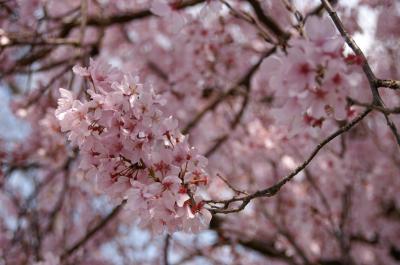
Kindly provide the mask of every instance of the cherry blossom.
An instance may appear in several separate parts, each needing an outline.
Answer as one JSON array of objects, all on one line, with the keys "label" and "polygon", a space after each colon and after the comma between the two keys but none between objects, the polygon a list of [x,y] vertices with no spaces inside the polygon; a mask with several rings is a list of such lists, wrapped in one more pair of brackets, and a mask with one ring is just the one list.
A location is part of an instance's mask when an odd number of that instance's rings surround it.
[{"label": "cherry blossom", "polygon": [[[160,226],[151,228],[156,232],[160,232],[166,229],[170,232],[180,230],[196,232],[207,227],[212,216],[203,207],[201,198],[195,201],[194,197],[198,187],[206,185],[208,177],[205,168],[208,160],[201,156],[191,147],[185,138],[177,129],[177,121],[170,117],[164,118],[159,108],[164,103],[163,99],[154,93],[152,87],[137,83],[138,79],[122,73],[104,62],[98,62],[92,60],[88,69],[76,66],[74,71],[91,81],[93,86],[87,91],[91,98],[87,101],[74,100],[71,92],[61,88],[60,93],[61,97],[58,101],[59,107],[55,112],[56,117],[60,120],[61,130],[67,132],[71,142],[80,148],[83,163],[79,166],[85,170],[100,191],[105,193],[113,200],[117,202],[127,199],[127,207],[133,210],[142,219],[140,223],[153,222]],[[179,209],[184,207],[192,212],[188,216],[182,216]],[[191,221],[192,225],[186,225],[184,218],[195,219]],[[182,206],[182,197],[187,199]],[[149,213],[143,216],[143,210]]]},{"label": "cherry blossom", "polygon": [[[279,56],[269,58],[264,61],[262,66],[266,71],[270,71],[277,74],[270,76],[269,85],[274,92],[277,98],[281,99],[276,106],[277,119],[291,128],[321,127],[326,119],[333,119],[343,120],[348,118],[348,109],[347,98],[354,95],[352,84],[344,73],[353,71],[352,66],[347,64],[345,56],[343,54],[343,41],[336,31],[334,25],[330,22],[328,18],[322,20],[314,17],[308,19],[305,25],[305,32],[309,39],[300,38],[291,40],[298,46],[288,49],[287,55],[283,54]],[[288,120],[283,113],[287,113],[292,112],[300,114],[293,116]],[[289,95],[289,99],[282,89],[282,85],[288,87]],[[291,131],[294,136],[299,131]]]},{"label": "cherry blossom", "polygon": [[400,59],[399,39],[400,4],[393,0],[321,1],[197,0],[72,0],[37,1],[9,0],[0,2],[0,95],[2,102],[0,111],[0,265],[45,264],[109,265],[114,264],[241,264],[304,265],[309,264],[398,265],[400,249],[399,219],[400,205],[399,153]]}]

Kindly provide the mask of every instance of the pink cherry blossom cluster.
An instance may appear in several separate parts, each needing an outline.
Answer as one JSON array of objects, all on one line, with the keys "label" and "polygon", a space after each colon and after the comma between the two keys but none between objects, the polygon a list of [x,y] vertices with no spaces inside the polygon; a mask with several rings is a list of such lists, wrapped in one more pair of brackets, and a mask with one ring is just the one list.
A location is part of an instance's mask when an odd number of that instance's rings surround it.
[{"label": "pink cherry blossom cluster", "polygon": [[[355,89],[355,83],[351,80],[359,80],[355,67],[362,63],[354,55],[344,56],[344,43],[333,24],[328,18],[322,19],[315,17],[310,17],[306,22],[304,36],[293,36],[286,52],[281,52],[276,55],[265,60],[262,65],[263,71],[269,73],[266,81],[274,96],[274,108],[273,112],[276,120],[288,127],[293,135],[308,127],[321,127],[326,119],[344,120],[355,114],[349,109],[346,98],[352,96],[361,89]],[[292,112],[296,115],[286,115]]]},{"label": "pink cherry blossom cluster", "polygon": [[208,227],[212,215],[203,206],[201,188],[207,185],[208,178],[205,168],[208,160],[199,154],[188,144],[188,139],[177,130],[178,123],[174,118],[163,113],[162,106],[166,103],[161,96],[155,94],[150,85],[139,84],[139,80],[113,67],[101,60],[91,61],[88,68],[74,66],[73,71],[84,78],[91,86],[87,91],[87,100],[75,99],[70,91],[60,88],[61,97],[58,101],[58,107],[55,113],[60,122],[61,130],[68,133],[68,137],[72,144],[79,147],[81,158],[80,168],[85,171],[87,179],[96,179],[97,188],[106,194],[114,201],[119,202],[127,200],[126,208],[130,209],[139,221],[140,225],[150,227],[154,233],[181,231],[197,232]]}]

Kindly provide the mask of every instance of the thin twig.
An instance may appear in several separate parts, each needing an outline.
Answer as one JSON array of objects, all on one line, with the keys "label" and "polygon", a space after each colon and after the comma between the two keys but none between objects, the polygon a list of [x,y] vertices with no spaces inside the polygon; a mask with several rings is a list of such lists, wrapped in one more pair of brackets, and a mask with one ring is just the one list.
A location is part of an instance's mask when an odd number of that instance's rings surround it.
[{"label": "thin twig", "polygon": [[230,184],[229,182],[226,178],[221,175],[222,174],[217,173],[217,175],[229,188],[237,194],[240,195],[238,194],[248,195],[248,193],[240,190],[232,186],[231,182]]}]

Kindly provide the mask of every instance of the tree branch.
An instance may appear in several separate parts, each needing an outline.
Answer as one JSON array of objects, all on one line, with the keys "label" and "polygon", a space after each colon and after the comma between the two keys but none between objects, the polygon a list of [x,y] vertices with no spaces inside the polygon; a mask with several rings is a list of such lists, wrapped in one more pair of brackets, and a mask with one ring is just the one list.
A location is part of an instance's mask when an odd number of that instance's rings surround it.
[{"label": "tree branch", "polygon": [[376,80],[376,85],[379,87],[384,87],[389,88],[394,90],[399,89],[400,89],[400,81],[398,80],[388,80],[378,79],[380,80]]},{"label": "tree branch", "polygon": [[168,233],[165,238],[164,253],[164,265],[169,265],[168,255],[169,247],[171,239],[171,237]]},{"label": "tree branch", "polygon": [[[275,195],[281,188],[301,171],[308,166],[308,165],[323,147],[338,136],[348,131],[352,128],[368,115],[372,111],[371,109],[367,109],[346,125],[340,128],[325,139],[316,146],[308,158],[304,162],[288,175],[278,182],[272,186],[262,190],[257,191],[247,196],[239,197],[234,197],[230,199],[226,200],[217,201],[209,200],[205,202],[212,207],[207,209],[214,214],[219,213],[226,214],[235,212],[239,212],[245,208],[249,202],[255,198],[262,197],[270,197]],[[233,209],[229,209],[229,205],[236,202],[240,202],[239,206]]]},{"label": "tree branch", "polygon": [[91,229],[79,240],[65,251],[61,256],[61,260],[64,260],[84,245],[98,232],[104,227],[116,216],[117,216],[120,211],[126,203],[126,199],[122,203],[117,206],[105,217],[95,226]]},{"label": "tree branch", "polygon": [[280,44],[285,44],[288,39],[290,38],[290,34],[289,33],[284,31],[272,18],[265,14],[263,9],[261,5],[258,0],[248,0],[249,3],[253,8],[259,21],[275,35],[279,41]]},{"label": "tree branch", "polygon": [[[384,103],[380,96],[378,89],[379,86],[388,85],[392,87],[398,85],[397,81],[391,80],[381,80],[377,79],[370,66],[363,52],[352,38],[346,31],[342,22],[338,16],[336,12],[332,7],[328,0],[321,0],[321,2],[331,18],[339,32],[356,55],[362,59],[362,68],[368,80],[371,92],[372,92],[373,100],[372,104],[381,107],[385,107]],[[400,147],[400,136],[396,127],[394,123],[390,119],[388,114],[383,113],[387,124],[390,129],[395,137],[397,143]]]},{"label": "tree branch", "polygon": [[256,64],[249,69],[249,70],[233,87],[222,93],[217,97],[201,111],[195,115],[195,117],[186,125],[182,131],[183,134],[187,134],[197,125],[207,112],[213,110],[222,102],[229,96],[234,94],[237,91],[238,87],[245,86],[250,83],[251,78],[261,64],[263,59],[273,54],[276,50],[276,46],[267,51],[259,60]]}]

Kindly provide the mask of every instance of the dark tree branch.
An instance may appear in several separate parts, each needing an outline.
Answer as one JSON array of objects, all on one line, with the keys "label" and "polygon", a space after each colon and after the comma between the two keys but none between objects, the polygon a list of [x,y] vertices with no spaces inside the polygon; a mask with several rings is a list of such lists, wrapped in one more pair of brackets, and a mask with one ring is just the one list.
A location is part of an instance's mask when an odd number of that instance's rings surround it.
[{"label": "dark tree branch", "polygon": [[169,247],[171,239],[171,237],[168,233],[165,238],[164,251],[164,265],[169,265],[168,255]]},{"label": "dark tree branch", "polygon": [[266,42],[270,43],[274,43],[273,39],[272,38],[265,28],[259,23],[257,21],[254,17],[246,12],[240,11],[235,9],[231,4],[224,0],[220,0],[224,5],[228,7],[234,17],[241,19],[255,26],[259,31],[259,32]]},{"label": "dark tree branch", "polygon": [[[99,16],[88,16],[86,24],[89,26],[101,26],[101,27],[114,25],[117,24],[129,23],[135,20],[139,20],[153,16],[153,13],[148,9],[139,10],[135,11],[120,13],[113,15],[105,17]],[[194,6],[205,1],[206,0],[189,0],[185,1],[181,1],[173,8],[180,9],[185,9],[183,8]],[[74,21],[69,23],[64,24],[64,28],[71,30],[73,28],[80,25],[80,21]]]},{"label": "dark tree branch", "polygon": [[[399,83],[397,81],[383,80],[377,79],[370,66],[365,55],[350,35],[345,29],[343,24],[336,12],[332,7],[328,0],[321,0],[321,2],[331,18],[335,25],[338,30],[348,45],[358,57],[360,57],[362,61],[362,68],[368,80],[373,99],[371,104],[381,107],[385,107],[384,103],[380,96],[378,89],[379,86],[388,85],[395,86]],[[387,124],[395,138],[397,142],[398,146],[400,146],[400,136],[396,127],[394,123],[390,119],[388,114],[383,113]]]},{"label": "dark tree branch", "polygon": [[[372,111],[371,109],[367,109],[350,122],[333,133],[317,145],[314,149],[310,155],[304,162],[288,175],[278,182],[272,186],[262,190],[257,191],[247,196],[239,197],[234,197],[230,199],[226,200],[217,201],[211,200],[205,201],[210,206],[209,210],[214,214],[219,213],[227,214],[229,213],[238,212],[242,210],[246,207],[249,202],[255,198],[264,197],[270,197],[275,195],[285,184],[291,180],[308,165],[324,146],[334,139],[338,136],[348,131],[352,128],[368,115]],[[239,206],[230,210],[229,207],[232,203],[237,203],[235,202],[240,202]]]},{"label": "dark tree branch", "polygon": [[[59,34],[53,40],[30,40],[33,46],[38,46],[42,44],[46,46],[51,45],[51,47],[47,47],[36,52],[30,52],[18,60],[16,62],[14,67],[4,73],[0,74],[0,78],[10,74],[21,67],[30,65],[35,62],[44,58],[50,54],[56,46],[63,45],[63,41],[67,45],[80,46],[80,41],[66,39],[72,30],[83,25],[87,26],[102,27],[102,28],[118,24],[122,24],[151,17],[154,14],[148,9],[144,9],[142,10],[134,11],[116,14],[105,17],[99,16],[89,16],[80,20],[75,19],[60,25]],[[183,1],[176,5],[175,9],[185,9],[183,8],[194,6],[205,1],[206,0],[186,0],[188,1]],[[20,40],[13,39],[12,43],[19,45],[24,43],[28,44],[26,40]],[[11,47],[9,44],[7,47]]]},{"label": "dark tree branch", "polygon": [[87,243],[96,233],[102,230],[113,218],[117,216],[120,211],[126,203],[125,199],[122,203],[117,206],[105,217],[95,226],[88,231],[83,237],[70,247],[65,250],[63,254],[61,256],[61,260],[65,260],[67,258],[81,247]]},{"label": "dark tree branch", "polygon": [[400,107],[388,108],[387,108],[369,103],[364,103],[352,98],[347,98],[349,105],[353,105],[360,106],[372,109],[383,113],[388,115],[391,114],[399,114],[400,112]]},{"label": "dark tree branch", "polygon": [[300,257],[302,260],[304,265],[312,265],[303,249],[298,245],[296,241],[290,233],[287,228],[285,228],[282,224],[278,223],[272,215],[265,209],[262,212],[267,219],[275,226],[279,234],[280,234],[285,237],[288,242],[289,242]]},{"label": "dark tree branch", "polygon": [[[293,265],[297,264],[293,257],[287,255],[285,250],[277,249],[274,242],[269,240],[262,240],[254,238],[248,239],[244,239],[238,236],[238,243],[247,249],[255,252],[270,259],[283,261]],[[220,238],[221,244],[226,244],[228,239],[225,238],[223,229],[222,228],[222,224],[224,221],[224,219],[220,217],[214,215],[210,224],[210,229],[216,231]]]},{"label": "dark tree branch", "polygon": [[182,131],[183,134],[187,134],[197,125],[207,112],[213,110],[230,95],[234,95],[237,90],[242,86],[246,86],[247,87],[250,82],[251,78],[257,70],[262,63],[263,59],[271,55],[276,52],[276,47],[273,47],[264,54],[255,65],[251,67],[247,73],[240,79],[236,85],[226,91],[222,93],[207,105],[203,110],[196,114],[194,118],[186,125]]},{"label": "dark tree branch", "polygon": [[399,89],[400,89],[400,81],[398,80],[384,80],[380,79],[375,81],[378,87],[384,87],[389,88],[394,90]]},{"label": "dark tree branch", "polygon": [[248,0],[249,4],[252,6],[259,21],[276,36],[279,41],[279,43],[284,45],[289,38],[290,38],[290,34],[289,33],[284,31],[272,18],[265,14],[263,9],[259,1],[257,0]]}]

